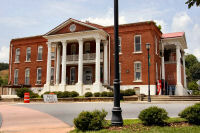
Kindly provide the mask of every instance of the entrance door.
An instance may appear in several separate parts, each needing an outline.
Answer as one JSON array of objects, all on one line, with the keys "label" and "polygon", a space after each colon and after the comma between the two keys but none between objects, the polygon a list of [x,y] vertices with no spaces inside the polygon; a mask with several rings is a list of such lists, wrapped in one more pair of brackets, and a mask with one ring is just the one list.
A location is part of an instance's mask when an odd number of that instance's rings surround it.
[{"label": "entrance door", "polygon": [[84,67],[83,70],[83,83],[86,84],[92,84],[92,67]]}]

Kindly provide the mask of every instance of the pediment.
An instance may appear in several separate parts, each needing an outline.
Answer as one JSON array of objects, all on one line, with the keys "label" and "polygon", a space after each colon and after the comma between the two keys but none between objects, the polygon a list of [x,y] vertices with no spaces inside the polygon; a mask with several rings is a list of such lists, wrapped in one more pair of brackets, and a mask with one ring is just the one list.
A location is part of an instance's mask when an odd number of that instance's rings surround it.
[{"label": "pediment", "polygon": [[53,29],[44,35],[53,35],[58,34],[71,33],[76,32],[87,31],[91,30],[95,30],[99,29],[95,27],[87,24],[83,22],[73,19],[69,18],[71,19],[69,19]]}]

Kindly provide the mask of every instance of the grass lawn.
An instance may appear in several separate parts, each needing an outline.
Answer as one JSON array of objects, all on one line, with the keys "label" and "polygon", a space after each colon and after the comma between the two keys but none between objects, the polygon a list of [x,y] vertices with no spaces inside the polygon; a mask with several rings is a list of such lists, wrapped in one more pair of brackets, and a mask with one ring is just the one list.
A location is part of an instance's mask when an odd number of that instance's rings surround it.
[{"label": "grass lawn", "polygon": [[[171,118],[167,120],[166,123],[169,123],[165,126],[146,126],[142,125],[142,122],[138,119],[132,119],[124,120],[124,126],[122,127],[109,127],[110,123],[110,121],[108,121],[108,125],[107,125],[106,129],[104,129],[97,131],[88,131],[84,133],[133,133],[131,132],[138,133],[200,133],[200,126],[193,125],[189,125],[186,121],[185,119],[179,118]],[[78,131],[76,129],[70,132],[71,133],[82,133],[84,132]]]}]

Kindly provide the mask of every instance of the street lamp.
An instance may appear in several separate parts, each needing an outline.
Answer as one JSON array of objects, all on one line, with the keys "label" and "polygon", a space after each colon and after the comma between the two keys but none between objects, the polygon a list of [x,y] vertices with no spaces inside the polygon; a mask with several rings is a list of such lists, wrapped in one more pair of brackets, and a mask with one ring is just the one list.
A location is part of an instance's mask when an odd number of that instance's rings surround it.
[{"label": "street lamp", "polygon": [[150,69],[149,71],[150,63],[150,57],[149,53],[150,47],[150,43],[146,43],[146,48],[148,52],[148,102],[151,102],[150,91]]},{"label": "street lamp", "polygon": [[113,85],[114,83],[114,106],[112,110],[112,116],[111,121],[113,126],[122,126],[123,124],[123,122],[121,113],[122,111],[120,105],[120,88],[119,71],[119,47],[118,43],[119,45],[118,29],[118,0],[114,0],[114,30],[115,46],[115,77]]}]

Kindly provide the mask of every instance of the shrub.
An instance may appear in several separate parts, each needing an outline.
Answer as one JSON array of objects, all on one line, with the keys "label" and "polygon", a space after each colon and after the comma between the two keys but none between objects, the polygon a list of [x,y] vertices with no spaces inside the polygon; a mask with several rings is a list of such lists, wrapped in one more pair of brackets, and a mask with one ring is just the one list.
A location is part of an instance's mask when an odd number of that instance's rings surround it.
[{"label": "shrub", "polygon": [[120,90],[120,100],[123,100],[123,96],[125,96],[125,91],[124,90]]},{"label": "shrub", "polygon": [[192,81],[188,83],[188,89],[191,90],[198,90],[198,84],[194,81]]},{"label": "shrub", "polygon": [[85,97],[92,97],[94,95],[90,92],[86,92],[85,95]]},{"label": "shrub", "polygon": [[100,97],[101,94],[99,92],[95,92],[97,93],[94,93],[95,98],[96,97]]},{"label": "shrub", "polygon": [[104,91],[101,93],[101,97],[107,97],[108,95],[109,94],[105,91]]},{"label": "shrub", "polygon": [[82,131],[91,130],[98,130],[102,129],[106,121],[105,122],[105,118],[107,114],[108,113],[103,110],[101,111],[97,110],[95,110],[91,112],[87,111],[83,111],[79,114],[77,118],[74,119],[74,124],[77,129]]},{"label": "shrub", "polygon": [[135,95],[135,91],[132,89],[128,89],[124,91],[124,96],[130,96]]},{"label": "shrub", "polygon": [[189,123],[193,124],[200,125],[200,114],[199,116],[200,112],[200,103],[196,103],[195,105],[191,106],[190,106],[186,108],[181,112],[180,111],[179,116],[182,118],[186,118],[184,119],[188,120]]},{"label": "shrub", "polygon": [[157,106],[152,106],[154,107],[150,107],[141,111],[139,115],[139,119],[144,123],[142,124],[149,125],[160,125],[164,124],[164,120],[168,119],[168,117],[169,119],[168,114],[165,109],[156,107]]},{"label": "shrub", "polygon": [[30,98],[36,98],[40,96],[36,93],[35,93],[31,90],[27,88],[18,88],[17,90],[16,88],[16,93],[18,97],[23,98],[24,98],[24,93],[29,92],[30,96]]},{"label": "shrub", "polygon": [[112,92],[107,92],[107,97],[113,97],[114,95],[114,93]]},{"label": "shrub", "polygon": [[71,91],[73,92],[70,92],[70,97],[78,97],[79,95],[80,94],[75,91]]},{"label": "shrub", "polygon": [[70,97],[70,92],[68,91],[64,91],[66,92],[63,92],[62,96],[63,98],[67,98]]}]

